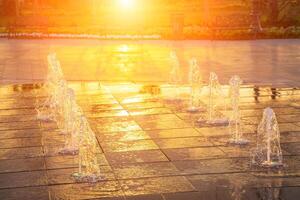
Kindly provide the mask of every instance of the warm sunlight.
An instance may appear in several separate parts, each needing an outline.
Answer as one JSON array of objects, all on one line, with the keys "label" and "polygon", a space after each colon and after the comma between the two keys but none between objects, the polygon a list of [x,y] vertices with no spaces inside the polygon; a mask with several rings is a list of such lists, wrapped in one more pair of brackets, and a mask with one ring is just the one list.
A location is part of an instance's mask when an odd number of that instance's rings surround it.
[{"label": "warm sunlight", "polygon": [[119,0],[120,5],[124,8],[128,9],[133,7],[134,5],[134,0]]},{"label": "warm sunlight", "polygon": [[127,53],[129,50],[129,46],[127,45],[120,45],[118,48],[119,51],[123,53]]},{"label": "warm sunlight", "polygon": [[36,200],[119,199],[132,199],[185,200],[198,199],[213,200],[222,199],[221,194],[227,200],[281,200],[300,200],[300,77],[300,0],[0,0],[0,200]]}]

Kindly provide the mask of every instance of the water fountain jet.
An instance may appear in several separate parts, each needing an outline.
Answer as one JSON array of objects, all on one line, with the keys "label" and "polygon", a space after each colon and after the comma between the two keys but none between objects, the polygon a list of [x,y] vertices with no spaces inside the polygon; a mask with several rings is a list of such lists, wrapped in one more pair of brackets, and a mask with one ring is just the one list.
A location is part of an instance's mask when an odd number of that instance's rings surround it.
[{"label": "water fountain jet", "polygon": [[231,108],[232,108],[230,120],[229,121],[229,125],[230,133],[232,137],[229,141],[230,144],[243,145],[247,144],[250,142],[249,141],[243,138],[243,135],[241,129],[241,125],[242,121],[241,120],[241,116],[239,108],[240,94],[240,85],[241,85],[243,81],[241,80],[239,76],[236,75],[231,78],[229,82],[230,88],[229,92],[231,101]]},{"label": "water fountain jet", "polygon": [[200,108],[200,102],[199,98],[200,92],[202,88],[202,77],[199,69],[199,65],[197,64],[197,60],[194,58],[193,57],[190,61],[189,77],[189,81],[191,89],[191,95],[190,99],[189,106],[187,109],[187,111],[192,113],[201,111],[205,111],[204,110],[201,106]]},{"label": "water fountain jet", "polygon": [[80,135],[79,144],[79,170],[78,172],[73,174],[73,177],[78,181],[97,182],[103,179],[101,176],[100,171],[99,164],[97,158],[97,142],[94,134],[90,127],[88,122],[86,118],[83,116],[81,116],[80,123],[80,130],[79,137]]},{"label": "water fountain jet", "polygon": [[280,133],[276,116],[273,110],[272,109],[268,107],[268,108],[264,109],[262,121],[260,123],[258,127],[257,134],[257,146],[255,150],[253,150],[252,154],[252,158],[251,162],[252,164],[264,167],[278,167],[283,166],[282,157],[282,152],[280,144]]},{"label": "water fountain jet", "polygon": [[176,101],[180,100],[179,85],[181,81],[180,69],[180,65],[178,59],[178,58],[175,52],[171,52],[170,55],[171,69],[169,77],[169,82],[175,90],[174,93],[174,95],[168,100],[172,101]]},{"label": "water fountain jet", "polygon": [[220,107],[220,102],[222,102],[224,106],[224,110],[226,113],[226,107],[225,96],[223,93],[220,83],[219,83],[217,75],[213,72],[210,73],[209,83],[208,90],[209,88],[208,101],[208,106],[206,116],[202,117],[196,121],[199,125],[214,126],[226,126],[229,124],[229,120],[219,111]]},{"label": "water fountain jet", "polygon": [[48,65],[49,63],[48,69],[48,73],[46,82],[45,87],[46,90],[48,95],[48,98],[42,103],[37,102],[36,108],[37,114],[37,119],[43,121],[56,121],[56,113],[55,113],[58,101],[58,98],[60,90],[60,84],[63,80],[63,77],[61,69],[59,63],[56,59],[56,55],[54,54],[49,54],[48,57]]},{"label": "water fountain jet", "polygon": [[68,91],[66,100],[65,104],[64,119],[64,132],[67,134],[64,148],[61,149],[59,153],[62,154],[69,154],[73,155],[78,154],[79,144],[80,124],[80,117],[82,114],[80,107],[76,104],[74,91],[73,90],[69,88]]}]

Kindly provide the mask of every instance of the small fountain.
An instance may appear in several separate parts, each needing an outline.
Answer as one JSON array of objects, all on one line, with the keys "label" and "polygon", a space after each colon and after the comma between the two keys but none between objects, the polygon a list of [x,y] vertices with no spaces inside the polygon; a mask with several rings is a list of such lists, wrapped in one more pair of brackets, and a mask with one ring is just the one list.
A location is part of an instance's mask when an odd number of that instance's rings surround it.
[{"label": "small fountain", "polygon": [[69,117],[70,119],[71,105],[72,107],[70,98],[75,98],[71,91],[69,91],[69,89],[65,80],[61,80],[59,84],[58,89],[55,96],[54,95],[55,98],[52,109],[56,114],[56,121],[58,126],[61,131],[62,134],[66,134],[70,132],[70,125],[67,124],[70,122]]},{"label": "small fountain", "polygon": [[61,154],[78,154],[79,158],[79,172],[72,175],[79,181],[96,182],[102,179],[100,175],[100,170],[97,158],[97,141],[94,133],[90,127],[87,119],[83,116],[83,112],[80,107],[76,104],[74,91],[68,87],[67,82],[64,80],[62,71],[59,62],[56,58],[55,54],[50,54],[48,57],[49,69],[46,86],[49,96],[42,106],[42,110],[38,109],[38,118],[42,119],[51,117],[57,124],[59,129],[66,135],[65,147],[58,152]]},{"label": "small fountain", "polygon": [[175,93],[171,100],[178,100],[180,95],[179,94],[179,88],[178,88],[181,81],[180,69],[180,65],[178,59],[178,58],[175,52],[171,52],[170,55],[171,69],[169,78],[169,82],[175,89]]},{"label": "small fountain", "polygon": [[245,199],[245,194],[246,192],[245,187],[247,187],[247,182],[244,181],[244,180],[237,178],[233,178],[235,179],[230,180],[230,187],[229,185],[230,190],[228,191],[231,191],[231,199],[234,200],[240,200]]},{"label": "small fountain", "polygon": [[81,116],[82,112],[80,109],[80,107],[76,104],[75,99],[74,91],[72,89],[68,89],[68,93],[67,94],[68,98],[66,99],[64,113],[64,133],[68,134],[67,136],[66,134],[66,139],[64,148],[60,150],[59,154],[69,154],[73,155],[78,154],[78,148],[79,144],[78,143],[80,131],[80,120],[79,116]]},{"label": "small fountain", "polygon": [[92,182],[96,182],[103,179],[100,175],[100,171],[99,164],[97,160],[97,144],[94,133],[91,129],[87,120],[84,116],[81,116],[80,123],[80,131],[79,136],[80,134],[79,145],[79,172],[73,174],[73,176],[77,180],[81,182],[83,181]]},{"label": "small fountain", "polygon": [[230,88],[229,95],[230,93],[232,111],[231,112],[231,116],[229,122],[230,133],[232,137],[229,141],[230,144],[243,145],[244,145],[250,142],[249,141],[245,139],[243,139],[243,135],[240,126],[241,128],[241,117],[239,108],[240,94],[240,85],[241,85],[243,81],[241,80],[239,76],[236,75],[231,78],[229,82]]},{"label": "small fountain", "polygon": [[60,93],[60,89],[59,87],[62,80],[63,82],[63,77],[59,62],[56,59],[56,55],[54,54],[49,54],[48,57],[48,65],[49,63],[48,69],[48,73],[45,86],[46,92],[47,90],[48,98],[42,103],[37,103],[36,107],[37,115],[37,119],[43,121],[55,121],[56,119],[55,112],[54,112],[58,102],[57,101],[59,91]]},{"label": "small fountain", "polygon": [[268,107],[268,108],[264,109],[262,121],[260,123],[258,127],[257,134],[257,145],[256,149],[252,152],[252,158],[251,163],[258,166],[267,167],[278,167],[283,166],[282,157],[282,153],[280,143],[280,134],[278,124],[275,113],[272,109]]},{"label": "small fountain", "polygon": [[37,112],[37,119],[43,121],[56,121],[55,109],[56,105],[57,94],[58,90],[57,85],[55,85],[52,93],[50,93],[50,96],[44,101],[45,102],[39,105],[36,105],[36,109],[35,109]]},{"label": "small fountain", "polygon": [[188,112],[196,112],[203,111],[204,109],[200,107],[199,93],[202,88],[202,79],[197,61],[194,57],[190,61],[189,77],[189,81],[191,89],[191,94],[189,106],[187,109]]},{"label": "small fountain", "polygon": [[65,86],[64,90],[65,90],[63,106],[62,105],[62,109],[63,123],[62,132],[66,134],[72,133],[71,132],[73,127],[72,126],[74,118],[75,113],[76,114],[75,110],[77,106],[76,106],[74,90],[70,89]]},{"label": "small fountain", "polygon": [[41,121],[46,121],[46,122],[50,121],[54,121],[55,119],[54,112],[53,114],[52,110],[47,107],[46,104],[48,104],[46,101],[44,106],[43,104],[41,107],[35,109],[37,113],[37,119]]},{"label": "small fountain", "polygon": [[224,95],[220,84],[219,83],[217,75],[213,72],[210,73],[209,83],[208,90],[209,88],[208,101],[208,107],[206,116],[202,117],[199,117],[201,118],[197,120],[197,123],[201,125],[218,126],[225,126],[229,124],[229,120],[219,111],[221,103],[219,102],[223,102],[224,108],[226,113],[226,108],[225,95]]},{"label": "small fountain", "polygon": [[61,116],[63,112],[62,110],[65,100],[67,85],[66,81],[62,79],[59,82],[54,88],[53,92],[41,107],[37,107],[36,109],[37,113],[37,119],[43,121],[54,121],[58,123],[59,127],[63,127],[62,123],[63,123],[60,119]]},{"label": "small fountain", "polygon": [[48,71],[46,79],[46,83],[45,83],[44,87],[46,90],[48,94],[52,94],[54,91],[56,86],[58,85],[59,81],[63,79],[63,76],[60,64],[58,60],[56,58],[56,54],[49,54],[48,57]]},{"label": "small fountain", "polygon": [[[256,191],[257,196],[259,196],[261,200],[278,200],[289,199],[283,196],[286,196],[282,194],[285,194],[282,192],[283,184],[284,179],[278,178],[274,179],[272,179],[265,182],[264,185],[266,186],[257,188]],[[297,196],[296,199],[298,199]]]}]

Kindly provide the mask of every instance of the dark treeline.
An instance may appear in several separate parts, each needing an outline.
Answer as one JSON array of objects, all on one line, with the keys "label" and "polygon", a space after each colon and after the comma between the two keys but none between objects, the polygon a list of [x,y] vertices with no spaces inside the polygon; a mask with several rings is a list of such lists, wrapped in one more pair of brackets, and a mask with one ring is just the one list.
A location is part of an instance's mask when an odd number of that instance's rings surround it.
[{"label": "dark treeline", "polygon": [[[209,0],[208,3],[204,3],[204,0],[135,0],[142,4],[147,5],[147,7],[163,7],[172,6],[178,8],[179,10],[183,8],[189,8],[193,9],[192,12],[203,12],[201,9],[197,11],[197,7],[210,6],[211,13],[214,14],[217,9],[221,10],[221,12],[228,13],[229,9],[231,13],[233,8],[237,10],[242,8],[241,5],[250,10],[254,3],[257,5],[262,25],[267,26],[285,26],[300,25],[300,0]],[[0,16],[15,16],[21,13],[21,10],[26,10],[33,13],[38,13],[42,15],[46,13],[42,10],[52,9],[54,16],[55,14],[54,9],[60,9],[65,11],[63,15],[68,15],[68,13],[75,12],[82,13],[85,15],[92,14],[89,11],[93,9],[93,2],[97,2],[97,4],[104,7],[111,4],[119,0],[53,0],[0,0]],[[186,14],[192,11],[185,11]],[[48,11],[47,15],[50,15]]]}]

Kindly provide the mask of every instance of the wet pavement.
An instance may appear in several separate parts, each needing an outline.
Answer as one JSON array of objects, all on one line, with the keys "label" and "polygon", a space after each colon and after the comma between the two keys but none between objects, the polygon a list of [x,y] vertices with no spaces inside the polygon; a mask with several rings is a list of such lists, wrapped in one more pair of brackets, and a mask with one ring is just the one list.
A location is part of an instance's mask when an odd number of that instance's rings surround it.
[{"label": "wet pavement", "polygon": [[219,75],[220,80],[223,84],[227,84],[230,77],[235,74],[239,75],[247,84],[254,84],[283,85],[291,87],[300,86],[300,81],[299,77],[300,71],[299,67],[300,59],[300,40],[295,39],[277,40],[231,41],[116,41],[85,40],[16,40],[0,39],[0,82],[5,84],[10,83],[32,83],[32,81],[39,81],[44,79],[47,71],[47,62],[46,57],[51,52],[56,52],[57,56],[61,63],[66,80],[87,81],[123,81],[146,82],[168,82],[171,66],[169,58],[171,51],[175,52],[179,60],[182,79],[186,84],[189,60],[193,57],[197,59],[205,81],[208,76],[209,72],[214,71]]},{"label": "wet pavement", "polygon": [[[20,199],[25,200],[74,200],[78,199],[143,200],[206,200],[210,199],[215,200],[269,200],[282,199],[295,200],[300,198],[300,109],[291,106],[291,99],[300,101],[300,90],[296,88],[285,87],[277,88],[265,86],[261,87],[250,85],[244,85],[241,90],[241,105],[243,124],[242,130],[251,142],[249,146],[242,147],[230,146],[226,143],[230,137],[228,127],[201,127],[193,122],[203,114],[199,113],[190,114],[185,111],[188,96],[186,87],[182,85],[179,89],[182,100],[176,103],[163,100],[171,89],[169,85],[150,85],[131,82],[116,83],[90,82],[69,82],[69,86],[75,90],[77,101],[88,117],[89,122],[96,135],[98,143],[98,151],[97,156],[104,179],[96,184],[82,183],[77,183],[70,175],[78,169],[78,156],[63,156],[58,154],[58,150],[64,145],[64,136],[60,134],[55,124],[36,121],[34,106],[37,100],[43,97],[38,85],[24,85],[4,86],[0,87],[0,200]],[[277,115],[281,132],[281,144],[284,156],[285,166],[277,171],[251,167],[249,156],[251,148],[255,147],[256,137],[256,128],[262,115],[262,109],[270,105]],[[225,115],[229,111],[222,110]]]}]

